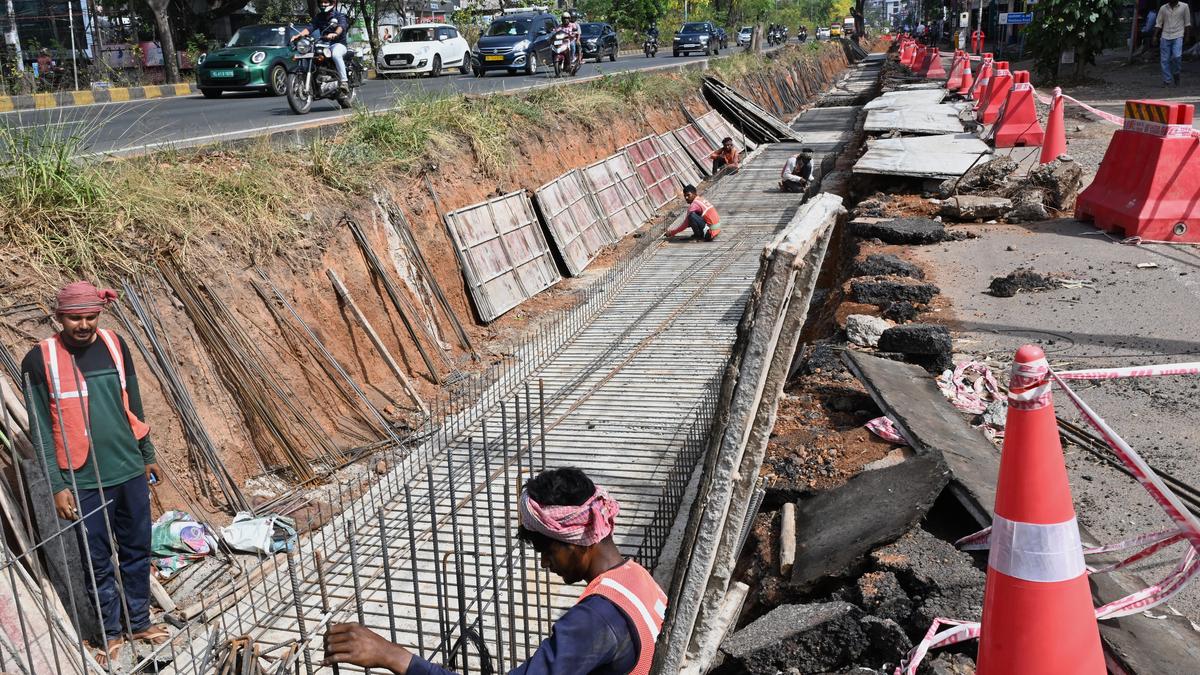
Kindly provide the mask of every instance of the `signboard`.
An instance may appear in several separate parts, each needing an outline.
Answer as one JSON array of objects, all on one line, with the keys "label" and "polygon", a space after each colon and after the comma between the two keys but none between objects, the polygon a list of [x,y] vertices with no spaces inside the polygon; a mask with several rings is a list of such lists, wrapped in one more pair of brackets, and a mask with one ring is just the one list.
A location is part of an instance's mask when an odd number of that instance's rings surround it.
[{"label": "signboard", "polygon": [[1033,16],[1032,12],[1008,12],[999,14],[999,23],[1002,25],[1024,25],[1032,23]]}]

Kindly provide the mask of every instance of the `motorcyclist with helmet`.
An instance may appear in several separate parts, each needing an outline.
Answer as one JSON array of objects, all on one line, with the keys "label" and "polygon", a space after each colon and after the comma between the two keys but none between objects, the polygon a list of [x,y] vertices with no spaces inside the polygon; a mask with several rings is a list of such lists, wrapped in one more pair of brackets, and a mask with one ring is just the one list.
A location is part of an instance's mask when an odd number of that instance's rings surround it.
[{"label": "motorcyclist with helmet", "polygon": [[579,42],[581,34],[581,30],[574,14],[569,10],[563,12],[561,20],[561,29],[566,32],[570,41],[571,57],[571,62],[572,66],[577,63],[580,56],[579,50],[580,46]]},{"label": "motorcyclist with helmet", "polygon": [[345,57],[348,50],[347,41],[347,35],[350,23],[346,14],[338,10],[335,0],[320,0],[319,7],[321,11],[314,17],[312,25],[302,29],[292,37],[293,43],[301,37],[311,34],[319,34],[322,39],[330,44],[330,53],[337,72],[340,92],[344,94],[349,93],[349,84]]}]

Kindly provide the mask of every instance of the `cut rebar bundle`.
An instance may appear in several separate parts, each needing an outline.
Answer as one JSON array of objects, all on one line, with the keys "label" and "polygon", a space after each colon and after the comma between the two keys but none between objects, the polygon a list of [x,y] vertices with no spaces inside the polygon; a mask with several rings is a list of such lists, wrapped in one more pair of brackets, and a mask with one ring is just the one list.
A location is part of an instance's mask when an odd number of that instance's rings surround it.
[{"label": "cut rebar bundle", "polygon": [[7,347],[2,343],[0,343],[0,363],[14,383],[20,382],[21,378],[20,373],[20,369],[14,357]]},{"label": "cut rebar bundle", "polygon": [[307,482],[315,477],[312,466],[313,459],[319,459],[334,467],[341,461],[340,453],[310,413],[297,405],[298,396],[275,374],[276,370],[226,306],[217,296],[192,280],[189,275],[173,263],[159,263],[159,269],[165,282],[180,300],[201,342],[210,356],[223,383],[235,400],[251,432],[253,442],[264,465],[289,467],[298,482]]},{"label": "cut rebar bundle", "polygon": [[442,351],[439,342],[425,330],[423,325],[413,321],[414,311],[395,286],[386,272],[358,223],[347,215],[343,217],[343,221],[351,231],[373,275],[380,280],[389,298],[399,314],[407,332],[414,343],[434,383],[441,384],[442,379],[423,342],[428,342],[437,346],[442,357],[446,362],[450,362],[449,357]]},{"label": "cut rebar bundle", "polygon": [[381,204],[387,214],[393,228],[410,254],[424,283],[431,292],[442,312],[453,328],[460,346],[468,351],[476,362],[480,358],[462,324],[451,306],[427,261],[413,233],[405,215],[400,208],[386,208]]},{"label": "cut rebar bundle", "polygon": [[[199,475],[209,474],[216,483],[231,512],[251,510],[250,504],[219,456],[217,448],[197,410],[195,402],[173,365],[179,362],[166,332],[161,329],[162,321],[150,293],[145,292],[144,279],[137,279],[135,285],[123,280],[124,299],[139,322],[149,344],[141,339],[129,318],[117,304],[116,315],[154,373],[180,421],[188,447],[192,465]],[[202,493],[208,493],[208,480],[199,480]]]}]

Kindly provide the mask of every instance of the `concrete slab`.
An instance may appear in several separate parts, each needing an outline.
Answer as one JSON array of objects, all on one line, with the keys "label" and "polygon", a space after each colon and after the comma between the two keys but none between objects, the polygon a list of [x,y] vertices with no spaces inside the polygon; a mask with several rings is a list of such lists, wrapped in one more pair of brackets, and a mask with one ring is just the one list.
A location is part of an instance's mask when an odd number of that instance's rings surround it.
[{"label": "concrete slab", "polygon": [[961,176],[974,164],[991,151],[988,145],[969,133],[901,138],[878,139],[868,142],[868,148],[853,168],[854,173],[907,176],[925,178],[949,178]]},{"label": "concrete slab", "polygon": [[933,105],[940,104],[946,96],[946,90],[938,88],[923,88],[916,90],[905,90],[884,93],[880,96],[864,105],[864,109],[869,111],[883,109],[898,109],[913,105]]},{"label": "concrete slab", "polygon": [[864,128],[868,132],[880,132],[895,131],[912,134],[939,134],[958,133],[963,131],[963,126],[958,116],[960,111],[956,106],[948,104],[935,104],[914,101],[904,103],[902,107],[869,110]]},{"label": "concrete slab", "polygon": [[899,85],[894,89],[902,91],[909,91],[935,89],[945,90],[945,86],[943,82],[939,81],[930,81]]},{"label": "concrete slab", "polygon": [[823,672],[837,669],[860,654],[867,639],[860,625],[862,611],[847,602],[781,605],[737,632],[722,643],[721,650],[727,657],[726,665],[719,669],[720,673],[745,672],[754,673],[779,672],[789,666],[805,673]]}]

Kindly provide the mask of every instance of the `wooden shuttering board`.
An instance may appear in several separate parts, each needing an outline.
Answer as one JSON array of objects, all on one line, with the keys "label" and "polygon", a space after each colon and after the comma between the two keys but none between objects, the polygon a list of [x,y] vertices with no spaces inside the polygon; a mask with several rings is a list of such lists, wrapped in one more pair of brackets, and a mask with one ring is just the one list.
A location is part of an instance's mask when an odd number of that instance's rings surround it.
[{"label": "wooden shuttering board", "polygon": [[675,185],[676,172],[665,151],[651,134],[623,148],[629,156],[646,189],[650,205],[656,211],[671,201],[679,191],[679,186]]},{"label": "wooden shuttering board", "polygon": [[669,131],[658,136],[657,139],[666,156],[674,168],[677,180],[682,184],[697,185],[703,180],[704,176],[699,167],[683,147],[676,135]]},{"label": "wooden shuttering board", "polygon": [[646,189],[627,153],[621,151],[582,170],[584,177],[613,233],[615,239],[619,239],[637,229],[650,218],[654,210],[649,203]]},{"label": "wooden shuttering board", "polygon": [[719,146],[723,138],[728,137],[733,139],[740,153],[755,149],[756,144],[745,136],[740,130],[736,129],[722,116],[715,110],[711,110],[696,119],[696,123],[710,140],[715,147]]},{"label": "wooden shuttering board", "polygon": [[573,170],[539,188],[534,194],[555,246],[558,250],[569,272],[573,277],[581,274],[603,247],[613,242],[616,238],[588,185],[587,181],[580,170]]},{"label": "wooden shuttering board", "polygon": [[710,169],[711,165],[710,154],[715,150],[715,146],[710,142],[705,134],[695,125],[689,124],[675,130],[674,134],[687,153],[698,165],[702,174],[706,177],[711,173]]},{"label": "wooden shuttering board", "polygon": [[488,323],[531,297],[560,281],[561,277],[529,197],[523,192],[514,192],[446,214],[446,220],[471,293],[482,320]]}]

